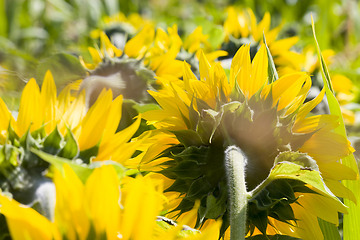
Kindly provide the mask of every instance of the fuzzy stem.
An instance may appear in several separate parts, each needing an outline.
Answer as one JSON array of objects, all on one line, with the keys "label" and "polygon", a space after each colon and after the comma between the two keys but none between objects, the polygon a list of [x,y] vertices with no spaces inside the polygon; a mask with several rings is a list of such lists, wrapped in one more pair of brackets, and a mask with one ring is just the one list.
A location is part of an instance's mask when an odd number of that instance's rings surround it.
[{"label": "fuzzy stem", "polygon": [[227,148],[225,152],[225,166],[227,178],[227,182],[230,202],[230,225],[231,227],[230,240],[244,240],[246,233],[247,208],[248,198],[248,194],[246,190],[245,173],[246,158],[244,156],[241,149],[233,145]]}]

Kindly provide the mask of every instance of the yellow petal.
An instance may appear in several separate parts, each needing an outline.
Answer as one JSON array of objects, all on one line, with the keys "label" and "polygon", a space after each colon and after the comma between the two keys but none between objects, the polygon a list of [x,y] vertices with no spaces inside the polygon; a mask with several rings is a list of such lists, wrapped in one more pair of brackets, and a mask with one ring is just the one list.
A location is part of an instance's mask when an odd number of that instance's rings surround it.
[{"label": "yellow petal", "polygon": [[56,198],[55,219],[55,223],[60,229],[65,236],[69,239],[75,239],[78,235],[80,240],[85,240],[89,232],[90,228],[90,222],[85,207],[84,186],[83,184],[71,168],[67,164],[63,164],[63,176],[59,171],[55,171],[54,176],[54,181],[56,188]]},{"label": "yellow petal", "polygon": [[257,53],[254,58],[252,64],[250,79],[247,79],[248,83],[249,81],[248,88],[244,91],[248,90],[248,98],[249,98],[253,95],[262,87],[267,83],[268,77],[268,60],[265,45],[262,45]]},{"label": "yellow petal", "polygon": [[120,207],[119,202],[120,198],[119,183],[119,179],[113,165],[104,165],[99,168],[96,168],[86,181],[85,190],[86,201],[92,221],[92,222],[98,237],[99,236],[106,232],[107,239],[118,239],[117,235],[120,231]]},{"label": "yellow petal", "polygon": [[[284,76],[280,78],[272,84],[265,87],[262,92],[262,97],[266,97],[268,93],[272,90],[273,102],[274,107],[278,102],[278,110],[284,109],[285,107],[290,106],[302,90],[305,83],[306,87],[301,99],[305,98],[310,86],[308,83],[310,80],[309,76],[305,73],[295,73]],[[290,110],[294,111],[295,109]]]},{"label": "yellow petal", "polygon": [[[300,197],[297,201],[300,205],[306,209],[306,212],[310,212],[315,215],[324,220],[334,224],[338,226],[338,212],[347,213],[346,207],[340,203],[340,202],[328,197],[323,196],[319,194],[306,193],[302,193],[300,194],[304,197]],[[328,210],[331,209],[331,211]]]},{"label": "yellow petal", "polygon": [[185,86],[185,90],[191,95],[193,95],[193,91],[191,86],[190,84],[190,80],[197,80],[197,79],[193,72],[191,71],[190,66],[191,65],[187,64],[184,60],[183,65],[183,78]]},{"label": "yellow petal", "polygon": [[305,142],[303,146],[299,150],[302,152],[307,153],[319,162],[324,163],[329,163],[340,159],[350,154],[349,144],[346,138],[337,133],[331,132],[324,130],[320,130],[315,133],[312,136],[309,140]]},{"label": "yellow petal", "polygon": [[[117,161],[115,154],[116,155],[120,155],[125,156],[125,152],[121,152],[121,151],[120,147],[130,140],[130,139],[135,133],[138,129],[140,124],[141,118],[140,116],[133,124],[121,131],[111,136],[112,137],[108,139],[108,141],[103,144],[100,145],[98,153],[96,159],[93,160],[96,161],[103,160],[107,160],[111,159]],[[122,149],[127,152],[132,156],[133,152],[129,153],[130,151],[130,148],[129,151]],[[118,154],[117,153],[118,151],[120,153]]]},{"label": "yellow petal", "polygon": [[[324,179],[324,181],[327,186],[335,196],[342,198],[346,198],[352,201],[356,204],[357,204],[357,200],[356,197],[352,191],[343,185],[340,181]],[[338,168],[337,171],[339,171]]]},{"label": "yellow petal", "polygon": [[143,29],[135,36],[126,43],[124,51],[129,57],[140,59],[143,57],[153,41],[155,33],[154,29],[151,25],[147,24],[149,25],[145,25]]},{"label": "yellow petal", "polygon": [[103,32],[101,32],[100,36],[100,40],[102,45],[101,47],[101,51],[103,55],[104,56],[108,55],[111,58],[118,57],[122,55],[122,50],[117,49],[110,41],[106,34]]},{"label": "yellow petal", "polygon": [[[83,90],[75,99],[66,110],[66,112],[62,115],[60,124],[59,125],[59,129],[62,134],[65,135],[66,131],[66,126],[67,126],[72,130],[76,130],[74,129],[78,128],[86,114],[85,97],[85,90]],[[77,140],[80,133],[77,133],[79,134],[74,133],[77,137]]]},{"label": "yellow petal", "polygon": [[266,12],[263,18],[256,27],[255,29],[251,29],[252,37],[253,35],[254,40],[258,42],[259,41],[262,39],[263,35],[263,33],[267,33],[269,30],[270,26],[270,22],[271,20],[269,12]]},{"label": "yellow petal", "polygon": [[296,118],[295,125],[300,121],[302,121],[312,109],[316,107],[322,100],[324,96],[325,92],[325,88],[324,87],[317,97],[310,101],[306,103],[300,108]]},{"label": "yellow petal", "polygon": [[337,74],[333,76],[332,75],[331,79],[334,91],[337,92],[341,92],[347,94],[351,94],[351,91],[354,87],[354,85],[350,79],[345,76],[340,74]]},{"label": "yellow petal", "polygon": [[293,132],[302,133],[308,133],[313,132],[319,129],[327,130],[329,131],[335,128],[339,125],[339,122],[337,122],[338,118],[339,117],[335,115],[326,114],[322,115],[318,115],[307,118],[300,123],[302,124],[297,124],[292,128]]},{"label": "yellow petal", "polygon": [[2,116],[0,120],[0,140],[1,138],[0,144],[1,144],[5,143],[3,142],[6,138],[8,128],[10,124],[11,124],[13,128],[17,128],[16,127],[15,121],[3,100],[0,97],[0,116]]},{"label": "yellow petal", "polygon": [[282,39],[272,43],[270,47],[269,45],[269,49],[270,51],[272,56],[276,56],[281,54],[282,52],[287,51],[299,41],[299,37],[297,36],[292,37],[283,39]]},{"label": "yellow petal", "polygon": [[357,173],[353,170],[345,165],[338,162],[325,163],[321,163],[319,162],[318,164],[321,174],[324,179],[335,180],[339,181],[342,180],[356,180],[357,178]]},{"label": "yellow petal", "polygon": [[123,97],[124,96],[120,95],[111,103],[111,106],[109,110],[109,114],[105,127],[101,141],[101,144],[103,144],[110,140],[111,138],[115,133],[118,127],[120,120],[121,120],[122,110]]},{"label": "yellow petal", "polygon": [[210,78],[210,70],[211,66],[209,62],[206,58],[206,57],[203,52],[200,55],[199,63],[200,79],[206,82],[208,82]]},{"label": "yellow petal", "polygon": [[291,206],[293,210],[295,218],[298,219],[296,222],[297,225],[296,230],[301,239],[324,239],[323,236],[322,232],[319,226],[317,217],[308,210],[303,207],[300,205],[296,204],[292,204]]},{"label": "yellow petal", "polygon": [[244,92],[248,89],[247,85],[249,76],[250,76],[251,66],[250,53],[249,55],[250,48],[250,44],[246,45],[244,45],[240,47],[238,51],[236,53],[232,61],[230,71],[230,82],[231,86],[235,86],[235,80],[236,78],[238,84],[239,84],[240,89]]},{"label": "yellow petal", "polygon": [[33,209],[26,206],[20,204],[14,200],[9,199],[8,197],[0,193],[0,212],[5,215],[6,219],[12,239],[17,240],[29,240],[43,239],[45,240],[60,239],[59,234],[55,229],[51,222],[45,217],[40,214]]},{"label": "yellow petal", "polygon": [[110,89],[102,96],[100,95],[94,105],[90,108],[83,121],[81,127],[81,132],[80,136],[78,140],[80,151],[85,150],[95,146],[99,143],[102,136],[108,120],[109,112],[111,106],[112,100],[112,93]]},{"label": "yellow petal", "polygon": [[38,129],[42,126],[43,120],[43,113],[41,107],[41,100],[39,87],[36,82],[32,77],[26,85],[21,95],[19,112],[17,120],[17,135],[20,137],[28,131],[29,127],[31,132]]},{"label": "yellow petal", "polygon": [[136,240],[145,239],[153,235],[152,230],[156,224],[155,220],[161,209],[161,204],[159,207],[160,202],[153,184],[152,183],[149,178],[145,180],[145,179],[140,176],[127,182],[123,189],[124,195],[124,199],[123,204],[124,208],[122,221],[121,228],[121,234],[124,239],[132,239]]},{"label": "yellow petal", "polygon": [[52,75],[50,71],[48,70],[45,75],[43,83],[41,89],[41,102],[43,103],[42,108],[44,118],[45,130],[47,134],[50,134],[55,128],[57,120],[56,98],[57,92],[55,83]]}]

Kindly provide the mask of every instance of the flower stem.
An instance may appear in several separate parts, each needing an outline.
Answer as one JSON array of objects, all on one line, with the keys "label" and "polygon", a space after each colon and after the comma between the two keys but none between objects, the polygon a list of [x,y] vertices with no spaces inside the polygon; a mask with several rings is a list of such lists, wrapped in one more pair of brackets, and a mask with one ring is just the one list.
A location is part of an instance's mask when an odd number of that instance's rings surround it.
[{"label": "flower stem", "polygon": [[225,166],[227,178],[227,182],[230,202],[230,224],[231,228],[230,239],[233,240],[244,240],[246,233],[247,208],[248,198],[248,194],[246,190],[245,173],[246,158],[244,156],[241,149],[233,145],[228,147],[225,151]]}]

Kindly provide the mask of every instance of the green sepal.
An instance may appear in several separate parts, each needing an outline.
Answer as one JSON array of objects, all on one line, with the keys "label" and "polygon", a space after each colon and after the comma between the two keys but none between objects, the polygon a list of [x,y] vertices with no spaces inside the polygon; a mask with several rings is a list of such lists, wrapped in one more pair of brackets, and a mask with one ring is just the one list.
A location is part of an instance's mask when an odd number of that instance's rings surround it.
[{"label": "green sepal", "polygon": [[0,214],[0,239],[3,240],[10,240],[12,239],[10,233],[5,216],[2,214]]},{"label": "green sepal", "polygon": [[292,138],[290,142],[291,148],[294,151],[296,151],[303,146],[303,144],[309,140],[315,132],[311,132],[309,133],[293,133]]},{"label": "green sepal", "polygon": [[174,134],[180,142],[186,147],[195,146],[199,146],[203,145],[202,139],[200,137],[198,133],[192,130],[178,130],[174,131],[169,131]]},{"label": "green sepal", "polygon": [[78,158],[79,158],[84,162],[82,163],[90,164],[92,161],[92,157],[93,159],[96,155],[97,156],[99,149],[99,144],[96,145],[88,149],[81,151],[80,152]]},{"label": "green sepal", "polygon": [[[246,98],[244,94],[237,83],[235,82],[234,86],[230,94],[230,99],[238,101],[242,103],[245,102]],[[236,79],[235,80],[236,82]]]},{"label": "green sepal", "polygon": [[[246,101],[242,104],[241,104],[239,108],[235,110],[235,115],[233,116],[231,121],[227,120],[230,124],[231,122],[231,126],[238,131],[245,131],[250,129],[252,125],[253,121],[253,112],[249,107]],[[224,117],[225,118],[229,118],[234,114],[229,114]],[[241,124],[240,125],[238,120],[240,120]]]},{"label": "green sepal", "polygon": [[204,121],[200,120],[198,126],[197,124],[197,129],[196,131],[199,135],[203,143],[209,143],[212,132],[213,127],[213,123],[212,123],[208,121]]},{"label": "green sepal", "polygon": [[20,138],[19,137],[15,132],[12,126],[11,125],[10,123],[7,131],[7,141],[9,141],[14,145],[18,147],[20,146],[19,143]]},{"label": "green sepal", "polygon": [[250,216],[252,217],[247,220],[252,224],[254,224],[265,236],[268,223],[268,211],[266,210],[261,210],[259,211],[255,203],[249,202],[248,207],[248,216]]},{"label": "green sepal", "polygon": [[43,145],[43,151],[53,155],[56,155],[61,151],[62,147],[62,143],[64,140],[63,136],[61,134],[56,126],[52,133],[49,134],[45,139]]},{"label": "green sepal", "polygon": [[9,165],[16,166],[18,166],[19,162],[18,163],[19,159],[20,150],[12,145],[7,143],[3,144],[5,145],[0,145],[0,166],[1,168],[5,167]]},{"label": "green sepal", "polygon": [[201,177],[192,182],[190,186],[186,196],[185,195],[185,199],[188,199],[194,201],[198,199],[201,199],[203,195],[205,195],[209,193],[209,189],[213,189],[211,185],[204,176]]},{"label": "green sepal", "polygon": [[199,112],[194,109],[194,96],[191,101],[191,103],[189,107],[189,119],[191,127],[192,130],[196,131],[198,124],[198,123],[200,116]]},{"label": "green sepal", "polygon": [[216,197],[212,194],[209,194],[206,198],[206,211],[205,216],[206,218],[215,219],[219,218],[220,216],[224,214],[226,210],[226,206],[225,203],[227,199],[227,192],[225,192],[221,194],[220,197]]},{"label": "green sepal", "polygon": [[174,183],[171,186],[164,190],[164,193],[169,192],[187,192],[188,190],[188,185],[186,181],[183,179],[180,178],[176,179]]},{"label": "green sepal", "polygon": [[202,99],[196,98],[197,108],[199,113],[201,114],[203,110],[211,109],[211,107],[204,101]]},{"label": "green sepal", "polygon": [[35,149],[40,149],[42,148],[41,139],[37,140],[30,134],[30,127],[29,130],[21,137],[20,141],[20,145],[23,149],[22,159],[22,165],[26,168],[31,168],[41,166],[47,166],[46,162],[43,161],[31,152],[30,149],[34,148]]},{"label": "green sepal", "polygon": [[263,40],[267,51],[268,63],[268,69],[269,83],[271,83],[279,79],[279,77],[274,63],[273,58],[270,51],[268,46],[266,42],[265,33],[263,33]]},{"label": "green sepal", "polygon": [[79,148],[76,140],[73,134],[69,128],[66,135],[64,139],[66,143],[65,144],[65,145],[61,150],[58,155],[60,157],[62,157],[68,159],[73,159],[77,157],[79,153]]},{"label": "green sepal", "polygon": [[198,161],[188,160],[184,160],[186,161],[182,161],[177,165],[169,170],[175,173],[180,178],[184,179],[188,178],[195,179],[201,176],[202,174],[201,168],[199,166],[197,162]]},{"label": "green sepal", "polygon": [[179,217],[182,213],[190,211],[194,206],[195,204],[195,202],[187,199],[182,199],[182,200],[178,206],[173,210],[171,212],[181,211],[180,212],[178,215]]}]

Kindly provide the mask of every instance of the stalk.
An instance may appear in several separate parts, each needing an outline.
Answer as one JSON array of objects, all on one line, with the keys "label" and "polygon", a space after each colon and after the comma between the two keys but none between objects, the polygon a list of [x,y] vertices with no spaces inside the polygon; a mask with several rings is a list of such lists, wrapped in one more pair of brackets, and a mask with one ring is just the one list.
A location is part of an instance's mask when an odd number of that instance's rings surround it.
[{"label": "stalk", "polygon": [[231,145],[225,151],[225,165],[229,195],[230,205],[230,224],[231,228],[230,237],[231,240],[244,240],[246,235],[247,206],[248,201],[248,194],[246,190],[245,173],[246,158],[244,156],[242,151],[237,146]]}]

